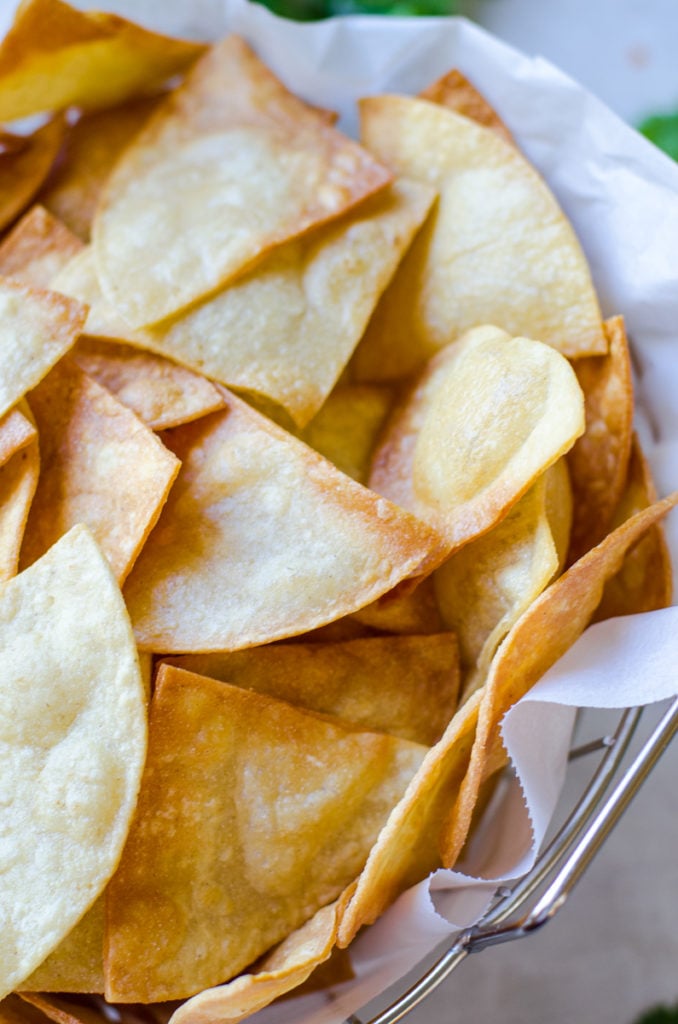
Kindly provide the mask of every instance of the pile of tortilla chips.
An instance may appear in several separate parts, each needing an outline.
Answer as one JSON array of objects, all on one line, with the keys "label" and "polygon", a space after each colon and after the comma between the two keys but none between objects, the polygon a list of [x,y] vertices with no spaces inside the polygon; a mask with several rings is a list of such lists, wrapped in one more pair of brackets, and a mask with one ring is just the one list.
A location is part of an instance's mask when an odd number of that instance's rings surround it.
[{"label": "pile of tortilla chips", "polygon": [[[0,917],[0,1020],[92,1024],[98,997],[121,1005],[147,1003],[155,1020],[189,1024],[237,1022],[296,987],[347,976],[347,944],[409,885],[459,860],[483,794],[505,764],[499,720],[596,618],[661,608],[670,602],[670,565],[660,523],[678,495],[659,501],[633,427],[633,388],[623,317],[603,322],[588,267],[571,226],[494,111],[464,78],[454,71],[417,97],[379,96],[363,100],[359,143],[335,129],[333,114],[299,99],[234,35],[211,47],[161,37],[112,15],[80,12],[58,0],[24,0],[0,49],[0,179],[0,400],[0,631],[3,635],[0,719],[2,819]],[[10,123],[33,113],[47,118],[32,136],[18,134]]]}]

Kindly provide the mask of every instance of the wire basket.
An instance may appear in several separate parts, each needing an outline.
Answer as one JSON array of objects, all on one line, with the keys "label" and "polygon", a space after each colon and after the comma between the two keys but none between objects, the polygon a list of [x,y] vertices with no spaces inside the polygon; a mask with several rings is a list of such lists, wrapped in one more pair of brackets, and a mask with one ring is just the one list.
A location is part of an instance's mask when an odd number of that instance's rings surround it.
[{"label": "wire basket", "polygon": [[565,819],[539,856],[532,870],[512,886],[500,886],[490,909],[479,923],[461,932],[416,982],[387,1006],[369,1018],[352,1014],[344,1024],[395,1024],[402,1020],[442,983],[472,953],[534,933],[552,919],[562,906],[627,807],[678,730],[678,701],[677,697],[667,708],[640,749],[627,764],[624,759],[641,717],[648,712],[648,708],[632,708],[618,712],[614,728],[592,740],[572,747],[569,757],[571,763],[595,754],[600,754],[585,786],[566,811]]}]

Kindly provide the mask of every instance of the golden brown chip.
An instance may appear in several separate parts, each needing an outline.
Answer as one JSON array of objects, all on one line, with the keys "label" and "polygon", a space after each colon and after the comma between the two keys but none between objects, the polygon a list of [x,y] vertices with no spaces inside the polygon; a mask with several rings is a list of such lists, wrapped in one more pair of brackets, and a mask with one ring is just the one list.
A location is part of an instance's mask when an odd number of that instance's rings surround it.
[{"label": "golden brown chip", "polygon": [[406,376],[442,347],[471,327],[491,323],[514,335],[525,335],[551,345],[569,357],[604,353],[607,349],[597,301],[586,261],[572,229],[546,185],[522,156],[491,130],[441,106],[419,99],[382,95],[362,102],[363,143],[396,173],[429,183],[440,191],[438,204],[412,245],[377,308],[352,365],[357,380],[374,381]]},{"label": "golden brown chip", "polygon": [[146,425],[157,431],[181,425],[224,407],[225,400],[216,387],[205,378],[156,354],[139,350],[127,345],[82,335],[72,351],[72,358],[85,372],[117,397],[119,401],[134,411]]},{"label": "golden brown chip", "polygon": [[497,653],[486,684],[481,691],[478,725],[469,767],[456,801],[443,826],[441,834],[441,858],[445,866],[453,865],[466,839],[479,788],[486,771],[486,760],[496,736],[501,718],[575,642],[589,623],[600,601],[605,583],[617,573],[627,553],[678,501],[678,491],[628,519],[596,547],[585,555],[557,580],[531,605],[514,626]]},{"label": "golden brown chip", "polygon": [[431,84],[419,94],[419,98],[439,104],[464,116],[475,122],[493,130],[507,143],[515,145],[512,135],[497,113],[484,97],[460,71],[453,69]]},{"label": "golden brown chip", "polygon": [[80,522],[86,523],[102,547],[118,580],[125,578],[158,517],[179,469],[179,461],[130,410],[84,373],[71,360],[62,360],[29,396],[40,435],[42,467],[37,491],[32,505],[21,554],[22,567],[30,565],[73,525]]},{"label": "golden brown chip", "polygon": [[[619,571],[607,581],[600,604],[594,615],[594,622],[617,616],[646,612],[669,606],[672,599],[672,570],[670,556],[661,523],[656,523],[627,553]],[[657,497],[649,466],[643,454],[638,438],[634,435],[632,442],[628,473],[621,500],[615,511],[611,525],[613,530],[633,515],[654,503]]]},{"label": "golden brown chip", "polygon": [[42,1011],[35,1007],[27,1004],[16,994],[11,994],[0,1002],[0,1024],[46,1024],[46,1018]]},{"label": "golden brown chip", "polygon": [[10,120],[49,110],[60,110],[71,105],[88,108],[112,106],[140,93],[155,89],[195,60],[205,49],[204,45],[158,35],[115,15],[98,11],[80,11],[59,0],[23,0],[16,12],[14,21],[0,47],[0,120]]},{"label": "golden brown chip", "polygon": [[551,347],[525,338],[512,338],[502,330],[488,326],[474,329],[436,355],[431,361],[401,407],[397,407],[375,454],[370,482],[372,488],[431,524],[447,541],[451,553],[498,522],[549,466],[568,450],[584,428],[583,396],[568,361]]},{"label": "golden brown chip", "polygon": [[613,513],[621,498],[626,478],[631,445],[633,410],[633,386],[629,351],[622,316],[605,321],[604,327],[609,344],[609,354],[574,361],[573,366],[584,395],[586,419],[586,429],[567,456],[573,492],[573,523],[568,562],[574,562],[604,537],[610,525]]},{"label": "golden brown chip", "polygon": [[26,392],[35,387],[56,363],[74,343],[86,320],[87,308],[80,303],[55,292],[37,289],[6,278],[0,278],[0,416],[12,407]]},{"label": "golden brown chip", "polygon": [[32,501],[37,487],[40,469],[40,461],[37,437],[28,446],[17,451],[0,469],[0,581],[8,580],[16,575],[23,537]]},{"label": "golden brown chip", "polygon": [[289,936],[270,956],[265,959],[254,973],[242,975],[227,985],[205,990],[184,1003],[172,1016],[172,1024],[235,1024],[271,1003],[275,999],[297,988],[307,980],[318,966],[328,962],[336,941],[340,901],[318,911],[311,920]]},{"label": "golden brown chip", "polygon": [[0,645],[3,651],[3,684],[0,694],[0,714],[3,767],[3,884],[0,890],[0,991],[3,995],[20,985],[67,935],[100,894],[118,862],[135,806],[146,749],[146,708],[129,620],[118,588],[106,560],[86,527],[75,527],[40,560],[0,588]]},{"label": "golden brown chip", "polygon": [[401,584],[376,601],[353,613],[352,620],[374,629],[388,633],[422,635],[443,632],[445,628],[438,606],[432,576],[418,582],[413,590],[411,580]]},{"label": "golden brown chip", "polygon": [[182,998],[229,979],[339,895],[359,871],[380,828],[426,752],[424,747],[381,734],[360,731],[332,718],[297,709],[288,704],[164,665],[160,670],[151,709],[149,752],[137,813],[120,865],[108,888],[105,966],[107,998],[124,1002]]},{"label": "golden brown chip", "polygon": [[327,125],[325,120],[286,90],[241,39],[231,36],[215,46],[196,64],[183,85],[164,101],[119,160],[102,194],[92,231],[103,293],[134,327],[156,323],[182,310],[228,282],[273,247],[339,215],[388,184],[392,176],[362,148]]},{"label": "golden brown chip", "polygon": [[260,647],[224,654],[187,655],[164,662],[180,668],[287,701],[295,705],[331,715],[366,729],[383,732],[429,746],[441,736],[456,707],[459,682],[457,644],[451,633],[428,636],[387,636],[332,643],[299,643]]},{"label": "golden brown chip", "polygon": [[70,128],[58,165],[39,195],[39,201],[83,241],[89,241],[91,225],[101,190],[121,152],[149,117],[159,102],[158,97],[145,97],[114,108],[82,115],[75,125]]},{"label": "golden brown chip", "polygon": [[37,439],[37,431],[30,417],[30,412],[24,402],[20,402],[18,406],[12,409],[0,419],[0,467],[8,461],[11,456]]},{"label": "golden brown chip", "polygon": [[239,649],[301,633],[342,617],[375,599],[406,577],[422,574],[440,558],[439,539],[427,526],[337,471],[329,462],[235,397],[228,396],[228,409],[164,434],[165,441],[183,465],[161,517],[126,584],[125,595],[141,649],[175,653]]},{"label": "golden brown chip", "polygon": [[21,992],[20,998],[33,1009],[40,1011],[43,1016],[43,1023],[45,1018],[57,1024],[101,1024],[101,1012],[80,1002],[76,1003],[63,998],[36,992]]},{"label": "golden brown chip", "polygon": [[0,274],[37,288],[49,288],[54,277],[83,247],[79,239],[63,224],[40,205],[35,205],[21,220],[0,245]]},{"label": "golden brown chip", "polygon": [[56,159],[64,134],[64,123],[62,118],[54,118],[32,134],[20,146],[5,148],[0,154],[0,230],[10,224],[27,206],[45,180]]}]

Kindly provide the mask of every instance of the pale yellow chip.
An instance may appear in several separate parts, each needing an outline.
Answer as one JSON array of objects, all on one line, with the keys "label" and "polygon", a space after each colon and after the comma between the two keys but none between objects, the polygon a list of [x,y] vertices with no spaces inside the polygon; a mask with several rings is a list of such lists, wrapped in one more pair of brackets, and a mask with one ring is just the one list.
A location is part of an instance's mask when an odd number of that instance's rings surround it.
[{"label": "pale yellow chip", "polygon": [[125,578],[159,515],[179,469],[179,461],[134,414],[69,360],[62,360],[30,395],[31,407],[39,429],[42,466],[39,483],[31,509],[21,554],[22,567],[32,564],[63,534],[78,522],[86,523],[104,551],[118,580]]},{"label": "pale yellow chip", "polygon": [[392,405],[393,395],[391,390],[382,386],[341,385],[334,389],[316,415],[298,435],[304,442],[324,456],[342,471],[360,483],[367,485],[372,455],[378,437]]},{"label": "pale yellow chip", "polygon": [[88,308],[75,300],[55,292],[36,289],[7,278],[0,278],[0,416],[4,413],[31,389],[37,385],[53,366],[73,345],[85,322]]},{"label": "pale yellow chip", "polygon": [[35,204],[0,244],[0,274],[36,288],[49,288],[53,279],[83,247],[82,242],[63,224],[49,213],[43,206]]},{"label": "pale yellow chip", "polygon": [[28,993],[42,992],[97,993],[104,992],[103,954],[105,916],[105,901],[102,894],[70,932],[47,958],[22,984],[22,990]]},{"label": "pale yellow chip", "polygon": [[341,617],[374,600],[404,578],[424,573],[440,558],[439,537],[424,524],[340,473],[330,463],[234,396],[229,396],[227,409],[163,435],[183,465],[161,517],[126,584],[125,594],[140,648],[159,652],[176,653],[238,649],[301,633]]},{"label": "pale yellow chip", "polygon": [[[13,147],[6,147],[0,154],[0,229],[4,228],[12,222],[27,206],[47,177],[57,157],[64,134],[64,121],[59,117],[49,121],[30,136],[22,140]],[[14,140],[19,137],[8,136]]]},{"label": "pale yellow chip", "polygon": [[455,632],[459,641],[461,662],[466,675],[465,694],[471,692],[484,682],[494,653],[513,624],[548,584],[558,569],[559,561],[547,514],[546,495],[548,470],[496,526],[481,537],[467,545],[445,562],[434,574],[436,594],[441,615],[446,626]]},{"label": "pale yellow chip", "polygon": [[488,326],[475,329],[439,353],[429,364],[403,405],[396,410],[376,452],[369,486],[430,523],[445,537],[451,552],[485,532],[502,518],[540,475],[571,447],[584,428],[583,395],[567,359],[550,346],[524,338],[513,338],[498,328]]},{"label": "pale yellow chip", "polygon": [[69,932],[96,899],[116,867],[134,809],[146,749],[146,711],[133,636],[121,595],[106,561],[86,527],[75,527],[36,564],[0,588],[0,640],[3,652],[3,685],[0,695],[0,738],[4,779],[3,837],[4,867],[0,903],[0,991],[4,994],[19,986]]},{"label": "pale yellow chip", "polygon": [[121,152],[148,118],[159,102],[158,97],[145,97],[113,108],[84,114],[70,129],[58,165],[39,195],[39,201],[77,236],[85,242],[89,241],[91,225],[101,190]]},{"label": "pale yellow chip", "polygon": [[610,526],[615,508],[621,499],[627,475],[631,446],[634,398],[630,356],[623,318],[615,317],[605,322],[605,330],[609,343],[609,352],[605,355],[576,360],[573,365],[585,399],[586,429],[567,456],[573,491],[573,517],[572,534],[568,561],[574,562],[604,537]]},{"label": "pale yellow chip", "polygon": [[606,582],[617,573],[628,552],[678,501],[678,491],[629,518],[543,592],[515,624],[496,654],[486,685],[478,692],[481,696],[476,734],[468,770],[456,801],[443,826],[440,839],[441,857],[444,867],[454,864],[465,842],[481,783],[486,774],[486,763],[498,734],[499,724],[504,715],[575,642],[590,622],[602,595]]},{"label": "pale yellow chip", "polygon": [[156,354],[139,350],[127,345],[86,336],[79,338],[72,352],[72,358],[88,374],[117,397],[119,401],[134,411],[146,425],[157,431],[181,425],[224,407],[226,401],[215,386],[205,378]]},{"label": "pale yellow chip", "polygon": [[598,304],[585,258],[574,233],[547,186],[516,149],[499,138],[495,132],[435,103],[403,97],[382,96],[362,101],[362,137],[366,146],[397,173],[420,180],[440,190],[439,202],[411,248],[378,307],[352,364],[358,379],[367,381],[406,376],[465,330],[490,322],[512,334],[537,338],[569,356],[600,354],[607,350]]},{"label": "pale yellow chip", "polygon": [[362,148],[332,128],[322,116],[289,93],[240,38],[231,36],[214,46],[194,67],[183,85],[164,101],[122,156],[105,186],[92,230],[102,291],[133,327],[156,324],[227,283],[273,247],[343,213],[363,199],[388,185],[392,175]]},{"label": "pale yellow chip", "polygon": [[206,49],[203,45],[158,35],[115,15],[98,11],[80,11],[59,0],[24,0],[17,9],[13,23],[0,46],[0,120],[10,120],[49,110],[59,110],[72,105],[89,108],[112,106],[145,91],[153,90],[194,61]]},{"label": "pale yellow chip", "polygon": [[105,969],[107,998],[123,1002],[183,998],[234,976],[340,894],[358,874],[381,827],[426,753],[424,747],[381,734],[361,731],[328,716],[317,715],[278,701],[168,666],[161,667],[151,708],[149,753],[136,816],[119,867],[108,888]]},{"label": "pale yellow chip", "polygon": [[332,715],[366,729],[383,732],[430,746],[440,737],[456,708],[459,681],[457,643],[451,632],[427,636],[385,636],[333,643],[293,643],[282,645],[266,645],[248,650],[223,654],[185,655],[165,662],[180,668],[287,701],[297,706]]},{"label": "pale yellow chip", "polygon": [[317,912],[308,922],[285,939],[278,948],[259,965],[256,972],[242,975],[228,984],[205,990],[182,1004],[171,1017],[172,1024],[236,1024],[281,996],[294,990],[307,981],[318,966],[327,963],[335,946],[341,905],[341,899]]},{"label": "pale yellow chip", "polygon": [[24,533],[32,501],[37,487],[40,470],[40,458],[37,438],[34,438],[28,445],[14,453],[5,464],[0,467],[0,581],[6,581],[16,575]]}]

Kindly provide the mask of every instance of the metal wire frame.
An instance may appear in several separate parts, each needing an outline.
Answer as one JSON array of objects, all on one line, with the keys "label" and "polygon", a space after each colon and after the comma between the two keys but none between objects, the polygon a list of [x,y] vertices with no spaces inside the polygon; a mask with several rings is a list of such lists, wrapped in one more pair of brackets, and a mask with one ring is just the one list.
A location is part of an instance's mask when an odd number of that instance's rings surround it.
[{"label": "metal wire frame", "polygon": [[[449,976],[470,953],[480,951],[492,945],[521,938],[538,930],[554,917],[567,898],[678,730],[678,697],[668,708],[630,765],[620,775],[620,767],[642,713],[642,708],[629,709],[622,712],[614,733],[572,750],[569,758],[573,760],[600,749],[603,754],[587,786],[559,831],[540,855],[531,872],[511,888],[503,887],[498,891],[494,905],[478,924],[462,932],[420,979],[387,1007],[365,1022],[353,1014],[344,1024],[398,1024]],[[551,881],[531,909],[518,916],[530,899],[551,875]]]}]

